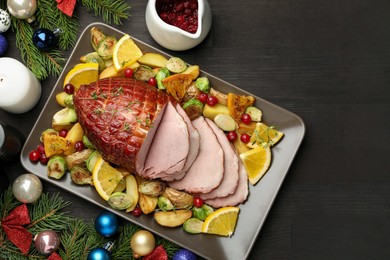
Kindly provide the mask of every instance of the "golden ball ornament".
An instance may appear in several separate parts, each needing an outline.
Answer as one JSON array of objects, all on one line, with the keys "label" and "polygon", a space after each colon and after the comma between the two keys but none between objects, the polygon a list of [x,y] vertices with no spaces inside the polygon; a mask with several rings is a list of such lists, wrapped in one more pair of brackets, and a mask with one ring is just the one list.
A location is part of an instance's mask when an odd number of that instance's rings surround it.
[{"label": "golden ball ornament", "polygon": [[137,258],[141,256],[145,256],[151,253],[154,249],[156,244],[155,239],[155,238],[152,233],[146,230],[140,230],[133,234],[130,241],[130,245],[133,252],[134,257]]}]

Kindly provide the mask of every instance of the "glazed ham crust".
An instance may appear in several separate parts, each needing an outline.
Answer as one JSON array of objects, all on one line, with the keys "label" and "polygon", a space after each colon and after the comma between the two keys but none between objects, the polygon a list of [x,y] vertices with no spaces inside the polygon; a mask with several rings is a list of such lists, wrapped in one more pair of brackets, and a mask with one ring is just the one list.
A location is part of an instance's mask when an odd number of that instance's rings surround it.
[{"label": "glazed ham crust", "polygon": [[89,85],[84,85],[74,94],[74,106],[80,123],[89,139],[101,153],[104,159],[133,171],[137,171],[141,170],[145,161],[149,146],[168,101],[174,102],[166,93],[155,88],[144,82],[132,78],[118,77],[112,77],[99,80]]}]

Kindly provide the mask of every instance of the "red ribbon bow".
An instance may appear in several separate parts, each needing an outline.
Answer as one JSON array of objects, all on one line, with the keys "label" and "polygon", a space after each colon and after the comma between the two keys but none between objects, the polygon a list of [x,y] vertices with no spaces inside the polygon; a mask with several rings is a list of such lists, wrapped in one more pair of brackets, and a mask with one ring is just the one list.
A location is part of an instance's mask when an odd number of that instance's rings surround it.
[{"label": "red ribbon bow", "polygon": [[34,236],[25,228],[21,226],[25,225],[30,224],[30,219],[28,211],[26,204],[22,204],[10,212],[10,214],[0,221],[2,227],[9,240],[16,246],[19,248],[22,253],[27,254],[30,249],[31,243]]},{"label": "red ribbon bow", "polygon": [[72,17],[76,2],[76,0],[56,0],[57,4],[57,8],[62,11],[62,12],[70,17]]}]

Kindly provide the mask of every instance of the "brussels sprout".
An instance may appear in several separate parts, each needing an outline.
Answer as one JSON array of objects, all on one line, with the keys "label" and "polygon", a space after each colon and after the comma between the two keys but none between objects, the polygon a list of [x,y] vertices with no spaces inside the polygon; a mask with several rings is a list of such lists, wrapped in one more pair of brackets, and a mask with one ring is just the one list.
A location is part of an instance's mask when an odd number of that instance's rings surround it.
[{"label": "brussels sprout", "polygon": [[116,193],[111,194],[108,200],[108,204],[113,208],[119,210],[123,210],[129,207],[133,202],[132,198],[127,194],[125,193],[120,192],[116,192]]},{"label": "brussels sprout", "polygon": [[75,166],[71,168],[70,172],[70,176],[73,182],[80,185],[84,185],[87,184],[92,185],[92,177],[91,172],[89,172],[87,168],[79,165],[75,165]]},{"label": "brussels sprout", "polygon": [[205,211],[207,216],[211,215],[210,214],[214,212],[214,209],[210,206],[206,204],[203,204],[202,207]]},{"label": "brussels sprout", "polygon": [[179,191],[175,189],[168,187],[166,187],[164,192],[163,195],[163,196],[167,198],[174,204],[175,208],[189,208],[193,206],[193,196],[185,192]]},{"label": "brussels sprout", "polygon": [[198,79],[197,77],[195,84],[198,89],[203,92],[208,93],[209,93],[210,89],[210,85],[209,81],[207,77],[199,77]]},{"label": "brussels sprout", "polygon": [[106,37],[106,36],[99,28],[95,27],[91,28],[91,44],[95,51],[97,51],[100,44]]},{"label": "brussels sprout", "polygon": [[67,107],[57,112],[53,117],[52,121],[52,125],[53,129],[58,130],[60,130],[65,127],[69,127],[74,123],[77,121],[77,116],[75,110]]},{"label": "brussels sprout", "polygon": [[156,197],[160,195],[164,192],[165,188],[165,183],[157,180],[148,180],[140,183],[138,188],[139,192],[143,193],[143,194]]},{"label": "brussels sprout", "polygon": [[58,155],[53,155],[49,160],[47,164],[47,168],[48,176],[55,179],[59,179],[63,177],[67,170],[67,165],[66,161],[62,156]]},{"label": "brussels sprout", "polygon": [[155,76],[155,74],[152,68],[149,67],[144,65],[142,65],[138,67],[133,76],[136,79],[144,81],[148,81],[150,78]]},{"label": "brussels sprout", "polygon": [[117,39],[113,36],[107,36],[99,45],[97,51],[97,52],[102,59],[108,59],[112,58],[114,48],[117,42]]},{"label": "brussels sprout", "polygon": [[164,211],[174,210],[172,209],[174,209],[174,205],[172,203],[168,198],[161,196],[158,198],[158,202],[157,204],[159,208],[160,209]]},{"label": "brussels sprout", "polygon": [[199,117],[203,112],[204,104],[200,101],[197,99],[193,98],[184,103],[183,108],[190,119],[193,120]]},{"label": "brussels sprout", "polygon": [[193,217],[193,218],[188,219],[185,223],[184,221],[183,227],[185,231],[191,234],[200,234],[202,231],[202,227],[204,222],[203,221]]},{"label": "brussels sprout", "polygon": [[187,69],[187,65],[186,64],[181,58],[177,57],[171,57],[166,63],[166,68],[170,71],[174,73],[179,73],[183,72]]},{"label": "brussels sprout", "polygon": [[193,216],[198,219],[202,221],[203,221],[207,218],[207,214],[204,208],[202,207],[194,207],[192,208],[193,214]]},{"label": "brussels sprout", "polygon": [[101,155],[97,150],[93,152],[92,153],[88,158],[86,161],[86,165],[88,170],[91,172],[93,172],[94,167],[96,162],[101,156]]},{"label": "brussels sprout", "polygon": [[253,121],[260,122],[262,117],[262,111],[259,109],[253,106],[250,106],[246,108],[245,113],[250,115],[251,116],[251,120]]},{"label": "brussels sprout", "polygon": [[84,145],[86,145],[84,146],[90,149],[95,149],[97,148],[93,145],[95,144],[92,144],[86,135],[84,135],[82,140]]},{"label": "brussels sprout", "polygon": [[73,93],[72,95],[68,95],[64,98],[64,102],[65,106],[69,108],[74,109],[73,97]]},{"label": "brussels sprout", "polygon": [[65,159],[67,163],[68,168],[71,169],[75,166],[78,165],[85,165],[86,160],[89,158],[93,151],[90,149],[84,149],[84,150],[73,153],[66,156]]},{"label": "brussels sprout", "polygon": [[161,68],[157,73],[155,77],[157,82],[157,85],[158,89],[165,89],[165,87],[163,83],[162,84],[162,80],[169,76],[170,76],[170,74],[169,70],[165,68]]},{"label": "brussels sprout", "polygon": [[106,67],[105,62],[100,55],[96,52],[92,52],[85,55],[80,58],[80,61],[86,63],[98,63],[99,65],[99,71],[101,71],[105,69]]}]

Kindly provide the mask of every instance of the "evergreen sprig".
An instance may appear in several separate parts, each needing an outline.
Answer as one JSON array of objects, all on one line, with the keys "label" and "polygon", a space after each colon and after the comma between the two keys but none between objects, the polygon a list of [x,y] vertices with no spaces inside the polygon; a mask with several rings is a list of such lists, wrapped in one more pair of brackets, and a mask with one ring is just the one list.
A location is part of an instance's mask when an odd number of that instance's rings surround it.
[{"label": "evergreen sprig", "polygon": [[[109,241],[115,239],[112,254],[112,259],[119,260],[135,259],[130,244],[131,237],[141,228],[131,223],[127,222],[119,227],[119,235],[117,239],[113,238],[105,238],[97,232],[92,221],[88,222],[78,218],[73,218],[67,213],[63,211],[71,203],[62,199],[57,192],[56,194],[43,193],[37,201],[28,205],[31,224],[24,226],[34,235],[46,230],[51,230],[55,231],[60,235],[61,245],[57,252],[63,260],[86,259],[89,253],[93,248],[102,247]],[[47,257],[39,253],[32,244],[28,255],[23,255],[18,248],[9,241],[1,227],[0,229],[0,259],[15,260],[40,259],[46,259]],[[0,221],[5,217],[16,207],[22,204],[13,196],[12,187],[10,187],[0,195]],[[173,243],[156,235],[156,246],[163,245],[170,259],[180,247]]]},{"label": "evergreen sprig", "polygon": [[[15,17],[11,16],[11,29],[15,32],[16,42],[16,46],[19,50],[23,61],[26,65],[35,75],[39,80],[43,80],[50,76],[59,76],[63,69],[63,65],[66,60],[63,56],[63,51],[68,50],[75,45],[77,38],[79,29],[79,25],[76,11],[73,17],[69,17],[60,11],[57,7],[56,1],[52,0],[39,0],[35,16],[36,20],[30,24],[26,20],[22,20]],[[102,16],[103,21],[108,24],[113,23],[117,25],[122,24],[122,19],[128,19],[130,15],[130,7],[125,0],[80,0],[81,4],[85,6],[88,11],[92,12],[97,16]],[[58,44],[57,49],[47,52],[41,52],[35,47],[32,41],[34,30],[40,28],[46,28],[52,30],[59,28],[62,32],[58,38]],[[7,8],[7,0],[0,0],[0,8],[6,10]]]}]

